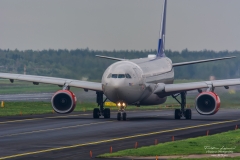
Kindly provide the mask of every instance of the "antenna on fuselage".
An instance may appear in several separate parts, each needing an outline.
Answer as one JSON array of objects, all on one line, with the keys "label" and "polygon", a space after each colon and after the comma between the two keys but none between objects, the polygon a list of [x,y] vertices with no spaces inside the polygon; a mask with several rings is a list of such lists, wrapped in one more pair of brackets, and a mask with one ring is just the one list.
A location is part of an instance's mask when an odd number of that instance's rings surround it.
[{"label": "antenna on fuselage", "polygon": [[157,53],[157,57],[165,57],[165,39],[166,23],[166,14],[167,4],[167,0],[164,0],[163,10],[162,17],[161,26],[161,30],[159,36],[158,49]]}]

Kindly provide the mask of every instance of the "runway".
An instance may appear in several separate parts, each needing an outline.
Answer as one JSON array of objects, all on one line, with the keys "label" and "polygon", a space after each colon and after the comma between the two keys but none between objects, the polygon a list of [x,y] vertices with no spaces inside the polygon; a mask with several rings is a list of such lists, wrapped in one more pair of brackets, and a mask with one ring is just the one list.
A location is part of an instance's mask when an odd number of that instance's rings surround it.
[{"label": "runway", "polygon": [[154,144],[155,138],[160,142],[164,142],[171,141],[172,135],[177,140],[193,137],[206,135],[206,131],[209,130],[209,135],[216,133],[234,129],[236,125],[240,125],[240,110],[236,109],[221,109],[216,115],[210,116],[200,116],[193,108],[193,120],[173,120],[173,110],[159,110],[137,111],[128,111],[128,116],[127,121],[116,121],[116,112],[112,112],[112,119],[92,119],[92,112],[74,112],[73,114],[65,115],[56,114],[7,117],[0,117],[0,124],[1,128],[0,137],[0,142],[1,146],[0,153],[0,159],[90,159],[89,151],[92,151],[93,158],[97,155],[108,152],[111,145],[114,151],[130,148],[134,148],[135,142],[138,142],[138,147]]}]

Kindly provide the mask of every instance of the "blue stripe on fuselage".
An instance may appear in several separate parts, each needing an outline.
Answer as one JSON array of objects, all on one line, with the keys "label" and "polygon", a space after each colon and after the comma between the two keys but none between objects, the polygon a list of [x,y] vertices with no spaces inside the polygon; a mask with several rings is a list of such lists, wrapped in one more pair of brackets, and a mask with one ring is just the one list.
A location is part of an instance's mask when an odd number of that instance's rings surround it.
[{"label": "blue stripe on fuselage", "polygon": [[157,55],[160,56],[161,41],[163,40],[159,39],[158,48],[158,50]]}]

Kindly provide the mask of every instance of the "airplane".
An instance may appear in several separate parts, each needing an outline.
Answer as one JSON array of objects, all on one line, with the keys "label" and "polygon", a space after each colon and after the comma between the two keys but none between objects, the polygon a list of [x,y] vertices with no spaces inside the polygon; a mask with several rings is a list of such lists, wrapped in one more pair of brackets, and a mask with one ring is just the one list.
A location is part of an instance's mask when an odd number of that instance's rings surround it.
[{"label": "airplane", "polygon": [[[12,84],[16,80],[32,82],[35,86],[40,83],[51,84],[60,86],[62,89],[56,92],[52,97],[51,102],[53,110],[58,113],[63,114],[71,113],[75,108],[77,100],[75,94],[70,89],[70,87],[74,87],[81,88],[85,91],[91,90],[96,92],[96,96],[98,107],[93,109],[93,118],[97,119],[101,116],[107,119],[110,118],[110,109],[105,107],[104,104],[107,100],[114,102],[118,106],[117,120],[121,120],[125,121],[127,118],[126,109],[128,105],[135,105],[139,107],[142,105],[157,105],[165,103],[168,96],[172,96],[180,105],[180,109],[175,109],[174,116],[175,119],[180,119],[184,116],[186,120],[192,118],[192,113],[191,109],[186,109],[186,95],[187,91],[197,90],[199,94],[196,98],[196,103],[195,107],[198,113],[202,115],[212,115],[217,113],[220,107],[220,98],[214,91],[214,87],[224,87],[227,89],[231,86],[240,84],[240,79],[231,79],[207,81],[203,81],[177,84],[173,84],[174,80],[174,68],[181,66],[213,61],[235,58],[236,57],[226,57],[211,59],[191,61],[187,62],[173,63],[165,54],[166,17],[167,4],[167,0],[164,0],[161,27],[161,31],[159,35],[158,47],[156,55],[149,55],[145,58],[133,59],[126,59],[97,55],[97,57],[118,61],[108,67],[103,74],[101,83],[60,78],[42,76],[18,74],[4,73],[0,73],[0,78],[9,79]],[[176,99],[180,95],[180,100]],[[206,92],[202,90],[206,88]],[[105,100],[103,97],[105,95]]]}]

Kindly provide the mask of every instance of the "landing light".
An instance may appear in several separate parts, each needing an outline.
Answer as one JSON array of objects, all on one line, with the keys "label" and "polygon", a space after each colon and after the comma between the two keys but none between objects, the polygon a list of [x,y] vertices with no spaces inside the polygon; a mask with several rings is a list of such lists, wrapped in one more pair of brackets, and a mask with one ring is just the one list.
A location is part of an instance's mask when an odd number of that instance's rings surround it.
[{"label": "landing light", "polygon": [[120,111],[124,111],[127,106],[128,105],[124,102],[118,102],[116,103],[119,110]]}]

